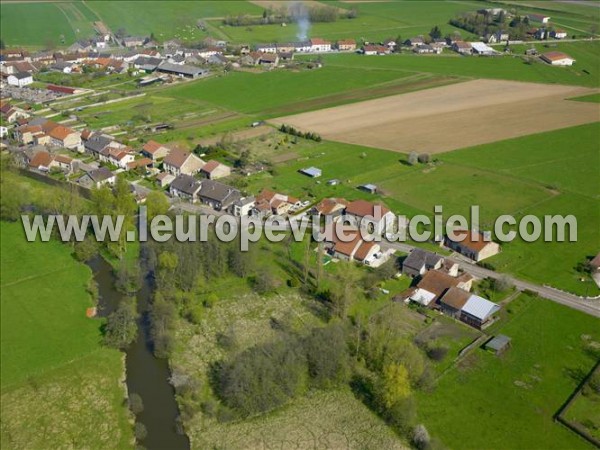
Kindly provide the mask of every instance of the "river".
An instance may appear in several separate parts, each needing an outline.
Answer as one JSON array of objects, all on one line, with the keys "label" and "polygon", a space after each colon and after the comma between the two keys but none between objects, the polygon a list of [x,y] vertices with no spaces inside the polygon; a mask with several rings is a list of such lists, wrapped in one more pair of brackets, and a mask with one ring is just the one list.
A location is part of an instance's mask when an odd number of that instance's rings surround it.
[{"label": "river", "polygon": [[[148,309],[153,287],[153,282],[150,276],[146,276],[143,281],[141,290],[137,293],[137,305],[139,314],[138,325],[138,336],[126,351],[126,382],[129,394],[136,393],[142,398],[144,410],[136,416],[136,421],[144,424],[147,430],[147,436],[141,443],[147,450],[188,450],[190,446],[187,436],[177,431],[177,418],[179,414],[174,389],[169,382],[170,372],[167,360],[155,358],[152,352],[152,344],[149,334],[150,326],[148,314]],[[109,315],[115,309],[123,295],[115,289],[112,267],[102,258],[96,257],[87,264],[94,273],[94,277],[98,285],[100,297],[99,304],[99,315],[104,317]]]}]

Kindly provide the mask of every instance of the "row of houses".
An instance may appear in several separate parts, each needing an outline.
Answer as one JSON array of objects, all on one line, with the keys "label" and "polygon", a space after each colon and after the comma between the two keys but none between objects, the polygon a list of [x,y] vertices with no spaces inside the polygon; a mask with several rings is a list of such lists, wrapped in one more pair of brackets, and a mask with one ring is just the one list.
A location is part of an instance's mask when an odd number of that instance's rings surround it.
[{"label": "row of houses", "polygon": [[478,329],[482,329],[493,321],[493,317],[500,309],[499,305],[471,292],[473,281],[473,277],[466,273],[461,273],[458,264],[447,260],[443,256],[420,249],[414,249],[405,259],[402,264],[402,272],[406,275],[414,278],[413,286],[395,297],[395,301],[403,301],[407,303],[415,303],[427,308],[436,309],[447,315],[463,322]]},{"label": "row of houses", "polygon": [[255,45],[256,51],[264,53],[290,53],[294,52],[301,53],[314,53],[327,52],[336,50],[341,51],[354,51],[358,48],[355,39],[344,39],[334,42],[320,38],[313,38],[305,41],[280,43],[263,43]]}]

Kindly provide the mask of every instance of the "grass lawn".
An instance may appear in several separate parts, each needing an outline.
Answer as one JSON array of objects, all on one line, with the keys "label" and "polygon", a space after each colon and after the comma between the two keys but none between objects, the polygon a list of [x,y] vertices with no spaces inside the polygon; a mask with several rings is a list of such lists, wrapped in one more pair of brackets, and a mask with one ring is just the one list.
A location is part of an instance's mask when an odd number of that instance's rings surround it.
[{"label": "grass lawn", "polygon": [[553,83],[594,87],[600,87],[600,63],[597,57],[600,47],[600,41],[591,42],[557,43],[555,47],[548,48],[535,44],[541,52],[558,50],[566,52],[577,60],[576,64],[571,67],[553,67],[538,61],[528,64],[520,56],[501,56],[492,58],[464,57],[451,53],[435,56],[427,56],[408,54],[395,54],[382,57],[367,57],[355,54],[338,54],[324,55],[323,59],[327,67],[363,68],[369,70],[383,69],[437,74],[483,78],[501,79],[530,82]]},{"label": "grass lawn", "polygon": [[588,384],[583,390],[569,406],[567,410],[563,414],[563,418],[570,422],[579,426],[596,439],[600,441],[600,394],[595,393]]},{"label": "grass lawn", "polygon": [[[479,349],[442,377],[434,394],[418,393],[419,415],[432,434],[438,437],[450,448],[492,448],[515,449],[530,448],[565,449],[590,448],[586,443],[570,431],[553,421],[552,417],[593,366],[594,361],[584,348],[587,342],[600,340],[600,323],[598,319],[545,300],[531,298],[522,295],[513,301],[526,304],[497,331],[512,337],[512,347],[500,358]],[[461,417],[460,424],[455,423],[457,417]]]},{"label": "grass lawn", "polygon": [[29,243],[25,240],[21,224],[1,222],[0,227],[2,245],[1,262],[1,326],[2,446],[20,448],[52,448],[70,445],[81,447],[100,448],[109,444],[125,448],[132,437],[126,410],[123,406],[124,389],[121,383],[123,375],[123,361],[121,353],[101,347],[100,321],[85,317],[86,308],[92,306],[86,287],[92,273],[85,265],[75,262],[67,246],[59,242]]},{"label": "grass lawn", "polygon": [[593,94],[585,96],[570,99],[570,100],[581,101],[587,102],[600,103],[600,93],[596,93],[598,94]]}]

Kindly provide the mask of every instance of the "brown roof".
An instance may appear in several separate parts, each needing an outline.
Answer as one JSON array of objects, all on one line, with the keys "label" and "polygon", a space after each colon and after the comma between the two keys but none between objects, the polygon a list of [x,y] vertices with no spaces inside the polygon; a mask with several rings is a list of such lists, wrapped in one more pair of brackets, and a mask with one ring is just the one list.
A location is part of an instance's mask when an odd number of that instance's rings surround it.
[{"label": "brown roof", "polygon": [[418,287],[434,294],[439,297],[448,289],[456,286],[460,282],[455,278],[442,272],[437,270],[431,270],[426,273],[418,284]]},{"label": "brown roof", "polygon": [[449,240],[456,242],[465,247],[471,250],[476,252],[480,252],[491,241],[485,241],[483,235],[479,232],[474,238],[469,230],[454,230],[454,233],[459,239],[455,241],[448,237]]},{"label": "brown roof", "polygon": [[210,160],[202,167],[202,171],[205,172],[210,173],[222,165],[220,162],[214,160]]},{"label": "brown roof", "polygon": [[29,165],[36,168],[41,166],[48,167],[52,161],[53,159],[51,155],[47,152],[45,151],[41,151],[37,153],[36,153],[32,159],[30,160]]},{"label": "brown roof", "polygon": [[[348,242],[340,241],[342,240],[337,240],[335,246],[335,251],[342,254],[347,256],[351,256],[354,251],[361,240],[361,237],[359,233],[356,233],[353,238],[353,239]],[[346,233],[349,234],[351,233]]]},{"label": "brown roof", "polygon": [[153,154],[159,149],[164,146],[163,145],[153,140],[149,140],[143,147],[143,150],[151,154]]},{"label": "brown roof", "polygon": [[81,133],[81,138],[85,140],[89,139],[92,135],[93,133],[92,131],[88,129],[84,129]]},{"label": "brown roof", "polygon": [[323,38],[312,38],[311,40],[310,38],[311,45],[325,45],[330,44],[330,41],[322,39]]},{"label": "brown roof", "polygon": [[42,129],[45,133],[48,133],[55,128],[59,126],[57,123],[50,120],[47,121],[41,125]]},{"label": "brown roof", "polygon": [[60,163],[67,164],[71,164],[72,160],[73,162],[72,158],[69,157],[64,155],[56,155],[54,158],[54,160]]},{"label": "brown roof", "polygon": [[74,130],[70,128],[60,125],[51,129],[49,133],[48,134],[53,138],[59,140],[63,140],[68,136],[73,133],[74,133]]},{"label": "brown roof", "polygon": [[141,158],[128,163],[127,162],[127,166],[130,170],[131,169],[139,167],[145,167],[150,165],[154,162],[151,159],[147,158]]},{"label": "brown roof", "polygon": [[458,310],[460,310],[465,304],[469,298],[471,294],[465,290],[455,287],[450,287],[440,300],[441,302]]},{"label": "brown roof", "polygon": [[595,268],[596,268],[600,267],[600,253],[599,253],[590,261],[590,265]]},{"label": "brown roof", "polygon": [[550,61],[555,61],[567,58],[572,59],[570,56],[562,52],[554,51],[553,51],[542,54],[541,57]]},{"label": "brown roof", "polygon": [[318,203],[315,208],[320,214],[327,215],[332,213],[335,211],[347,206],[349,202],[342,198],[327,198]]},{"label": "brown roof", "polygon": [[186,162],[191,153],[177,149],[171,151],[165,158],[163,162],[172,166],[179,168]]},{"label": "brown roof", "polygon": [[343,39],[345,40],[340,40],[338,41],[338,45],[356,45],[356,43],[354,39]]},{"label": "brown roof", "polygon": [[380,219],[391,210],[382,205],[377,204],[364,200],[357,200],[350,203],[346,209],[346,213],[352,215],[359,217],[363,217],[368,215],[373,216],[376,220]]},{"label": "brown roof", "polygon": [[354,258],[360,261],[364,260],[375,245],[375,243],[371,241],[369,242],[363,241],[360,246],[356,252],[354,256]]}]

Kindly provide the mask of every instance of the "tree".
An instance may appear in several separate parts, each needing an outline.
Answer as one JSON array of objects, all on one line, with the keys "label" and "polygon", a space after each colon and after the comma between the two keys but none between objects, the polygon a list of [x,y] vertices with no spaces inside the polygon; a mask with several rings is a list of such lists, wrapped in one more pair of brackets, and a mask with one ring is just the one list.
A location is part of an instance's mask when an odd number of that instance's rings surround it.
[{"label": "tree", "polygon": [[254,282],[254,291],[260,295],[264,295],[272,292],[276,290],[278,286],[278,281],[276,277],[268,270],[263,268],[255,275]]},{"label": "tree", "polygon": [[84,262],[88,261],[96,255],[98,251],[98,247],[97,243],[94,239],[87,235],[84,240],[80,242],[75,243],[74,248],[74,254],[77,260]]},{"label": "tree", "polygon": [[412,165],[416,165],[418,162],[418,154],[415,152],[413,151],[409,153],[407,161],[408,161],[408,164]]},{"label": "tree", "polygon": [[317,387],[326,388],[340,384],[346,381],[349,373],[348,354],[348,348],[346,338],[346,331],[342,325],[338,323],[321,328],[315,328],[307,338],[305,344],[309,373],[312,381]]},{"label": "tree", "polygon": [[438,39],[442,37],[442,33],[439,27],[437,25],[433,27],[429,33],[429,35],[431,38],[432,39]]},{"label": "tree", "polygon": [[420,153],[418,157],[418,161],[423,164],[428,163],[429,163],[430,159],[430,155],[427,153]]},{"label": "tree", "polygon": [[134,299],[126,298],[119,304],[117,308],[108,318],[105,330],[104,341],[106,345],[116,348],[123,349],[129,345],[135,340],[137,333],[137,326],[136,322],[137,316],[135,301]]},{"label": "tree", "polygon": [[153,190],[148,193],[146,200],[147,212],[148,221],[150,221],[155,217],[159,215],[165,215],[168,211],[170,207],[169,202],[167,198],[162,192]]},{"label": "tree", "polygon": [[174,304],[168,301],[160,291],[157,291],[150,311],[151,327],[150,332],[154,346],[154,353],[157,358],[165,358],[169,356],[173,348],[174,342],[173,335],[175,332],[175,320],[177,316],[177,310]]},{"label": "tree", "polygon": [[158,280],[160,288],[164,287],[171,286],[174,284],[174,278],[175,272],[179,264],[179,258],[177,254],[169,251],[164,251],[158,255]]},{"label": "tree", "polygon": [[118,268],[116,272],[116,281],[115,283],[117,290],[128,295],[134,295],[141,287],[141,273],[139,265],[135,262],[126,260],[120,260]]},{"label": "tree", "polygon": [[431,439],[429,434],[426,428],[423,424],[420,424],[415,427],[413,432],[412,441],[415,446],[418,450],[424,450],[430,447]]},{"label": "tree", "polygon": [[384,367],[381,377],[379,389],[379,396],[384,407],[389,409],[390,408],[400,401],[410,396],[411,394],[409,375],[407,370],[402,364],[390,363]]}]

